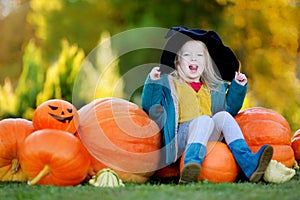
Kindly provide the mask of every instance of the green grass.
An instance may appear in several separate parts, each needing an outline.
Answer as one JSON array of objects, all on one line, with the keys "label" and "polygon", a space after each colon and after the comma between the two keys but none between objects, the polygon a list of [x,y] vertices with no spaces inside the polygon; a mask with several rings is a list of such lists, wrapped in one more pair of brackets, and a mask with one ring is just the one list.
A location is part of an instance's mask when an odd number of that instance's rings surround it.
[{"label": "green grass", "polygon": [[261,182],[256,184],[247,182],[225,183],[214,183],[202,182],[185,185],[170,184],[162,184],[155,182],[144,184],[125,184],[125,187],[113,188],[102,188],[96,187],[86,184],[72,187],[38,186],[30,186],[25,183],[0,182],[0,200],[82,200],[86,199],[91,200],[129,200],[140,199],[147,200],[162,199],[171,200],[180,199],[197,200],[201,199],[222,200],[258,200],[262,199],[283,200],[289,199],[294,200],[300,199],[300,174],[297,170],[297,175],[291,180],[287,182],[279,184],[273,184]]}]

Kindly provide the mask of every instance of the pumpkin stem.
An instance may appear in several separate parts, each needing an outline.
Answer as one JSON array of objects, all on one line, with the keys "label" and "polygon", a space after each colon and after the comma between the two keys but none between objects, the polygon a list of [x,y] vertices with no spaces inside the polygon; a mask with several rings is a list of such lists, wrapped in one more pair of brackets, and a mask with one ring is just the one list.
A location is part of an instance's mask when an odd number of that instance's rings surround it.
[{"label": "pumpkin stem", "polygon": [[38,183],[43,177],[50,173],[50,169],[49,165],[45,165],[43,169],[39,172],[37,176],[32,179],[31,182],[29,179],[28,184],[30,185],[34,185]]},{"label": "pumpkin stem", "polygon": [[16,158],[15,158],[11,161],[12,167],[11,165],[11,170],[12,174],[18,173],[17,172],[19,168],[19,160]]}]

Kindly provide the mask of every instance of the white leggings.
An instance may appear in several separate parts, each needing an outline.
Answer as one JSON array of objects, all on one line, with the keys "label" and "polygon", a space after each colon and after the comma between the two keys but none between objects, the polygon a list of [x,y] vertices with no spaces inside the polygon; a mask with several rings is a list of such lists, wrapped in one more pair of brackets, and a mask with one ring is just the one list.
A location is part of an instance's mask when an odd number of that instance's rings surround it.
[{"label": "white leggings", "polygon": [[200,116],[190,121],[182,123],[178,127],[178,150],[180,154],[184,151],[186,145],[192,143],[202,143],[205,147],[208,141],[220,141],[224,138],[226,143],[229,144],[233,141],[239,139],[244,139],[243,135],[240,128],[235,120],[227,111],[222,111],[215,114],[214,116],[210,117],[206,115]]}]

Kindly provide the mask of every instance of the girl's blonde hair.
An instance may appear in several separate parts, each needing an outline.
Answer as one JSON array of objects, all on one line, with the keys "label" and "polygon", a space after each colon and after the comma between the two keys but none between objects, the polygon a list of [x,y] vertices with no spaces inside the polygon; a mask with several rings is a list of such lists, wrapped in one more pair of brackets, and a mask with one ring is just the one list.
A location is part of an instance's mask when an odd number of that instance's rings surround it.
[{"label": "girl's blonde hair", "polygon": [[[200,81],[205,84],[212,90],[216,90],[219,88],[220,84],[223,84],[224,82],[220,76],[217,68],[208,51],[207,47],[203,42],[199,41],[203,48],[204,52],[206,67],[205,65],[204,70],[200,78]],[[178,55],[180,49],[177,53],[175,60],[175,66],[176,70],[171,75],[183,81],[188,82],[190,81],[186,79],[180,67],[179,68]]]}]

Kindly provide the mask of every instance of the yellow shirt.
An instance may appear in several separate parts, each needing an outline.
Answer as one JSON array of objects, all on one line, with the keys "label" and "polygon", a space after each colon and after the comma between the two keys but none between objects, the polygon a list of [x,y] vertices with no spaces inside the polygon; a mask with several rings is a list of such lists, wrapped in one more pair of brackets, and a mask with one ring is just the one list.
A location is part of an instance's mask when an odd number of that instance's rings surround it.
[{"label": "yellow shirt", "polygon": [[205,85],[203,84],[201,88],[198,92],[194,91],[194,89],[186,83],[178,80],[175,80],[175,87],[178,94],[179,112],[179,123],[185,122],[195,118],[202,115],[206,115],[210,116],[212,115],[211,110],[211,99],[210,92],[209,88]]}]

